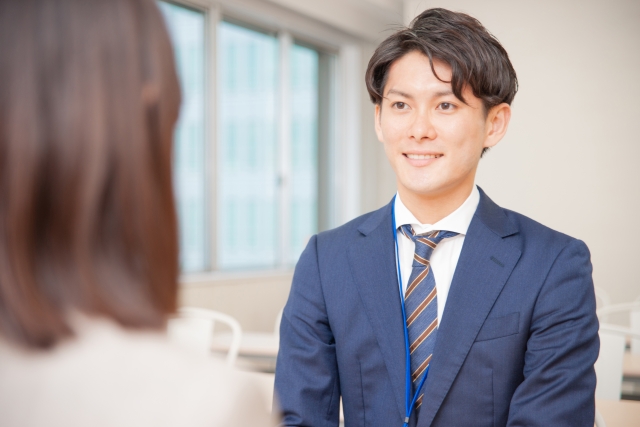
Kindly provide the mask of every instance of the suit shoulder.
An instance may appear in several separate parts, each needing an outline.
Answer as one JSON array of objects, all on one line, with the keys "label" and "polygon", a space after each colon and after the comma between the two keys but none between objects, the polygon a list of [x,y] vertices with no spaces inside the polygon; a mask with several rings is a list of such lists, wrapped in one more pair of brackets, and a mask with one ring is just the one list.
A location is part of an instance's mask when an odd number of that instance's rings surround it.
[{"label": "suit shoulder", "polygon": [[385,210],[388,209],[388,205],[377,210],[366,213],[353,219],[342,225],[335,228],[318,233],[317,240],[319,246],[331,246],[335,244],[343,244],[353,237],[363,225],[368,224],[372,221],[381,220],[385,214]]},{"label": "suit shoulder", "polygon": [[502,208],[507,216],[519,229],[519,235],[525,245],[529,245],[538,246],[547,250],[554,252],[560,251],[569,246],[575,245],[582,246],[586,249],[586,245],[580,240],[547,226],[524,215],[511,210]]}]

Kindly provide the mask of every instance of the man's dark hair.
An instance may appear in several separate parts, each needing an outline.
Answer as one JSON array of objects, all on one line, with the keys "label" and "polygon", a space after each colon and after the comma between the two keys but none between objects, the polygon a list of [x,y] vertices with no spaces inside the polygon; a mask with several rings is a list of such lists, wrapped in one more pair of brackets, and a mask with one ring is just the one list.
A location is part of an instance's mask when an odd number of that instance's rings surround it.
[{"label": "man's dark hair", "polygon": [[379,45],[369,62],[365,77],[367,89],[373,104],[381,104],[390,66],[397,60],[412,51],[421,52],[429,58],[434,75],[441,80],[437,75],[433,66],[433,61],[438,60],[448,64],[452,70],[451,84],[453,93],[457,98],[466,103],[462,95],[463,88],[468,85],[476,98],[482,99],[486,114],[492,107],[504,103],[511,104],[517,91],[518,86],[516,74],[507,53],[496,38],[476,19],[466,14],[439,8],[432,8],[424,11],[412,21],[409,27],[396,32]]}]

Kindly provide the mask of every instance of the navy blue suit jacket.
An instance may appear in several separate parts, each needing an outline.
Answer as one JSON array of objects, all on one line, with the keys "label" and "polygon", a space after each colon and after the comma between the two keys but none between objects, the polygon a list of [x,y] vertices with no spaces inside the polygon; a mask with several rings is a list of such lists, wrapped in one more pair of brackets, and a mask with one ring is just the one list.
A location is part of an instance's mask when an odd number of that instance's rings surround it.
[{"label": "navy blue suit jacket", "polygon": [[[600,350],[589,252],[585,244],[511,211],[500,208],[481,191],[480,203],[467,232],[441,322],[417,426],[554,426],[594,426],[595,361]],[[405,360],[402,318],[397,282],[390,204],[338,228],[313,236],[298,263],[281,325],[281,341],[276,370],[276,390],[286,426],[337,427],[340,400],[344,402],[345,427],[366,426],[401,427],[404,416]]]}]

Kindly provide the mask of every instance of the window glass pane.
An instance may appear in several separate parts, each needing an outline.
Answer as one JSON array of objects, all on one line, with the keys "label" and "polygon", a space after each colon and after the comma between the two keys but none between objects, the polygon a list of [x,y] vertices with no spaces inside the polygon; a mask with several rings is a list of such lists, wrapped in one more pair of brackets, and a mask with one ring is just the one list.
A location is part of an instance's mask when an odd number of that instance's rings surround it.
[{"label": "window glass pane", "polygon": [[278,41],[275,37],[226,22],[221,22],[218,31],[218,145],[217,194],[218,201],[217,216],[217,261],[219,269],[276,267],[278,252],[277,212],[278,208],[277,168],[277,106],[278,84]]},{"label": "window glass pane", "polygon": [[298,45],[293,44],[291,52],[291,109],[292,113],[291,124],[291,174],[291,214],[290,246],[291,250],[289,261],[291,265],[295,263],[310,237],[317,232],[318,226],[318,64],[319,56],[317,51]]},{"label": "window glass pane", "polygon": [[179,119],[175,131],[174,164],[174,178],[180,234],[180,262],[182,271],[186,272],[201,271],[207,269],[206,232],[205,216],[206,208],[204,125],[204,27],[205,21],[203,13],[168,3],[160,2],[160,6],[166,21],[173,44],[182,92],[182,102]]}]

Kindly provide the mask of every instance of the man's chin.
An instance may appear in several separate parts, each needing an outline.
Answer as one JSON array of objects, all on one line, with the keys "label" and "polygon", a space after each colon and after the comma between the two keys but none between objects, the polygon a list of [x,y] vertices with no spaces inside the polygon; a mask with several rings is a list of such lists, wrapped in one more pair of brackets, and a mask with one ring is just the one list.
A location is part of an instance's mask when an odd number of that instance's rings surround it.
[{"label": "man's chin", "polygon": [[436,196],[443,191],[437,184],[432,182],[426,183],[421,183],[417,184],[414,182],[410,184],[402,186],[404,191],[401,191],[401,193],[405,193],[410,196],[421,197],[431,197]]}]

